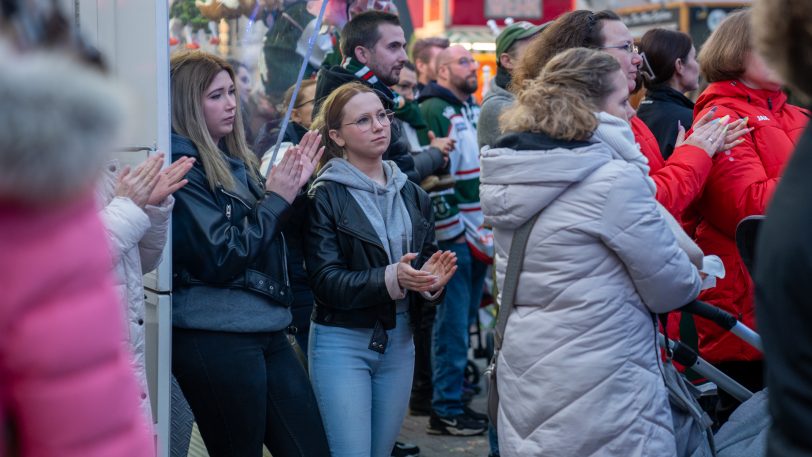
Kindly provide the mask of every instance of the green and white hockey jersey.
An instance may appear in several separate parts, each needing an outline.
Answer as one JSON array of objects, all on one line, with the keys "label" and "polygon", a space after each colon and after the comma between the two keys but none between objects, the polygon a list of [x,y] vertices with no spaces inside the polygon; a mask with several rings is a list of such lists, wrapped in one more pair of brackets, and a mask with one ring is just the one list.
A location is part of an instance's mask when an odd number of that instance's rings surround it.
[{"label": "green and white hockey jersey", "polygon": [[433,82],[424,88],[419,97],[420,107],[429,129],[438,137],[450,137],[456,141],[455,148],[450,154],[449,172],[456,180],[454,188],[431,193],[435,214],[435,228],[437,240],[450,241],[464,234],[473,253],[483,261],[490,262],[493,255],[493,245],[492,232],[482,227],[484,219],[479,199],[480,165],[478,144],[476,131],[480,108],[472,99],[463,103],[448,90]]}]

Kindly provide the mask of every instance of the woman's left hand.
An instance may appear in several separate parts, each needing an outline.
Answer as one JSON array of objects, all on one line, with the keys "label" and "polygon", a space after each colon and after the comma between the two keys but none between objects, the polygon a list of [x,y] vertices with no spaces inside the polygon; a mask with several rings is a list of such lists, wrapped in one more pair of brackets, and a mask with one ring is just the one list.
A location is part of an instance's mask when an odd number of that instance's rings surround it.
[{"label": "woman's left hand", "polygon": [[299,186],[300,188],[306,184],[314,172],[323,154],[325,148],[322,145],[322,135],[315,130],[311,130],[304,134],[299,144],[293,147],[298,149],[301,155],[302,167],[302,172],[299,178]]},{"label": "woman's left hand", "polygon": [[187,184],[188,180],[184,179],[185,176],[192,167],[195,161],[195,158],[184,156],[171,164],[159,173],[158,180],[149,197],[147,204],[153,206],[158,206],[170,195]]},{"label": "woman's left hand", "polygon": [[746,140],[741,137],[751,132],[754,129],[747,126],[748,118],[742,118],[729,124],[725,133],[725,137],[722,145],[720,146],[719,151],[725,151],[733,148],[744,142]]},{"label": "woman's left hand", "polygon": [[438,279],[435,283],[429,290],[433,292],[440,290],[446,285],[457,270],[456,262],[457,262],[456,254],[452,251],[436,251],[422,267],[421,271],[429,272],[436,276]]}]

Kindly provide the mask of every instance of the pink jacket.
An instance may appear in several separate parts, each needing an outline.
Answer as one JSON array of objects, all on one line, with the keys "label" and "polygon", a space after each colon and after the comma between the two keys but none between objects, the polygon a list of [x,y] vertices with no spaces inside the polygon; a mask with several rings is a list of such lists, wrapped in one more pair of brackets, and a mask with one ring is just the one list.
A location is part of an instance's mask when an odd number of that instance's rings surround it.
[{"label": "pink jacket", "polygon": [[136,379],[123,344],[122,307],[113,285],[112,259],[102,224],[98,216],[92,189],[105,154],[123,117],[120,98],[109,80],[60,56],[18,55],[9,57],[0,46],[0,61],[14,58],[15,65],[0,66],[0,87],[7,88],[0,111],[0,191],[0,457],[6,456],[11,445],[14,457],[154,457],[154,440],[140,409]]}]

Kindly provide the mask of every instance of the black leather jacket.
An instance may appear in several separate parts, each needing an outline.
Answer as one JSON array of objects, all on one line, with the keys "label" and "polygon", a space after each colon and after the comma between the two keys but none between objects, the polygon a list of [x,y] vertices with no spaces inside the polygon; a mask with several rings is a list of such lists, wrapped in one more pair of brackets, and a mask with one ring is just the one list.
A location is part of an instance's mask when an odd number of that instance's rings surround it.
[{"label": "black leather jacket", "polygon": [[293,296],[287,271],[285,242],[281,231],[291,206],[280,196],[264,190],[262,177],[258,174],[248,177],[248,190],[229,191],[220,186],[215,193],[210,189],[196,146],[187,138],[173,133],[172,138],[173,161],[183,156],[195,157],[197,161],[186,176],[189,182],[175,194],[176,201],[173,213],[173,288],[180,288],[201,285],[249,290],[284,306],[290,306]]},{"label": "black leather jacket", "polygon": [[[308,272],[316,300],[312,320],[320,324],[352,328],[373,328],[378,320],[387,331],[395,327],[395,302],[389,295],[384,278],[385,267],[390,263],[387,255],[376,233],[360,207],[344,185],[330,181],[319,181],[310,189],[309,196],[308,226],[305,236],[305,258]],[[433,212],[428,195],[409,180],[400,192],[410,216],[415,246],[421,247],[415,267],[420,268],[437,249],[435,240]],[[407,292],[412,316],[422,306],[436,304],[442,300],[443,295],[430,302],[419,294]]]}]

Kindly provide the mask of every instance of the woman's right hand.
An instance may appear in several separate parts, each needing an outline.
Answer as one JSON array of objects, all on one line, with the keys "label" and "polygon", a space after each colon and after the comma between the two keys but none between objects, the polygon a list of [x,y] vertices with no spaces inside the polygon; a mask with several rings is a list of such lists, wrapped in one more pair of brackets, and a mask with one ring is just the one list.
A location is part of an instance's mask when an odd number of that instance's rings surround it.
[{"label": "woman's right hand", "polygon": [[411,266],[411,262],[417,257],[417,253],[408,253],[402,256],[397,266],[397,278],[400,287],[415,292],[430,292],[433,288],[436,289],[436,284],[440,279],[438,276],[427,271],[417,270]]},{"label": "woman's right hand", "polygon": [[709,121],[709,117],[713,116],[715,110],[711,110],[704,116],[698,120],[691,135],[685,138],[685,131],[681,124],[679,126],[679,132],[676,143],[676,147],[683,145],[692,145],[702,149],[712,158],[720,149],[725,143],[725,139],[728,127],[729,116]]},{"label": "woman's right hand", "polygon": [[148,204],[150,196],[158,182],[159,178],[159,173],[163,163],[163,152],[150,157],[142,163],[132,172],[129,166],[124,168],[118,176],[115,191],[115,196],[128,198],[139,207],[143,209]]},{"label": "woman's right hand", "polygon": [[301,153],[298,147],[288,148],[280,163],[274,166],[266,180],[265,187],[267,191],[277,193],[291,205],[295,199],[301,186],[299,184],[303,168]]}]

